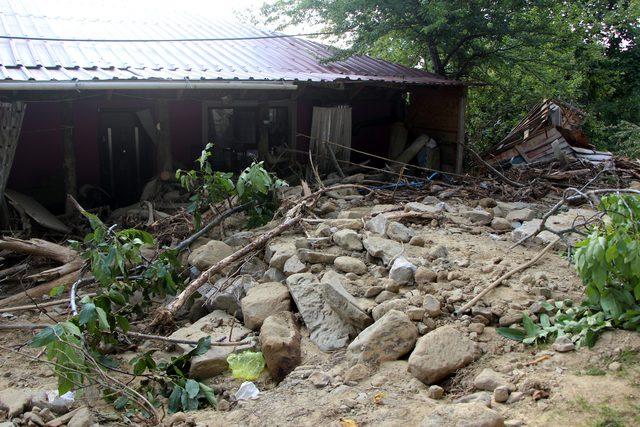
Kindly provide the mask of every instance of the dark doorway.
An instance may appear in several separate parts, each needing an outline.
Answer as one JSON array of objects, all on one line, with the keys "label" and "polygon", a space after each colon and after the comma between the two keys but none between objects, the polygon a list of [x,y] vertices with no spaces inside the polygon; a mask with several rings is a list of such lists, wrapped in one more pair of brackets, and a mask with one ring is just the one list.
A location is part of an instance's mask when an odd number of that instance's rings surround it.
[{"label": "dark doorway", "polygon": [[111,207],[118,207],[132,204],[138,201],[143,187],[155,174],[155,149],[151,140],[145,132],[136,115],[135,111],[113,111],[107,110],[100,113],[100,130],[99,135],[101,179],[103,188],[107,190],[111,197]]}]

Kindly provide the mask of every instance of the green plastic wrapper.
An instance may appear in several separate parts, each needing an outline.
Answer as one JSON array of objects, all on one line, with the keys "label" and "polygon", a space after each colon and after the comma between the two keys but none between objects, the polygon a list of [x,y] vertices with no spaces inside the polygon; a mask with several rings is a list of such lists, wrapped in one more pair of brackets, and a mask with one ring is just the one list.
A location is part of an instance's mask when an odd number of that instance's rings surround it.
[{"label": "green plastic wrapper", "polygon": [[235,378],[251,381],[256,380],[264,369],[265,367],[265,360],[262,352],[255,352],[247,350],[241,353],[235,353],[231,354],[227,357],[227,361],[232,371],[232,376]]}]

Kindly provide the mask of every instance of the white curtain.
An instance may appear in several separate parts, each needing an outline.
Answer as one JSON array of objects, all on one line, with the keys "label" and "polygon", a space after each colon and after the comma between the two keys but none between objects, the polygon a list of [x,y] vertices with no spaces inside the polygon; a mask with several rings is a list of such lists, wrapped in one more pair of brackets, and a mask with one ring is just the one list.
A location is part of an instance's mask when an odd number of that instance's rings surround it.
[{"label": "white curtain", "polygon": [[333,150],[341,168],[345,168],[348,164],[339,161],[342,160],[348,161],[350,157],[352,122],[351,107],[347,106],[338,106],[334,107],[314,107],[313,110],[311,132],[311,141],[310,146],[314,163],[320,172],[336,171],[330,155],[329,149]]}]

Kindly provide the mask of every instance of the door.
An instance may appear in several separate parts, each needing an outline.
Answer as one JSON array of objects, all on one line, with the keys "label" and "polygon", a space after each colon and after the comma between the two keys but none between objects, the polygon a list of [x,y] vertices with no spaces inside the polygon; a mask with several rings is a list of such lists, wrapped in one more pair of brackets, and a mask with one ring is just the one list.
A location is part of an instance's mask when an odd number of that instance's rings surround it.
[{"label": "door", "polygon": [[100,150],[100,161],[102,185],[111,196],[111,207],[117,207],[129,205],[138,201],[143,187],[155,174],[155,156],[153,144],[141,125],[134,111],[101,111],[99,140]]}]

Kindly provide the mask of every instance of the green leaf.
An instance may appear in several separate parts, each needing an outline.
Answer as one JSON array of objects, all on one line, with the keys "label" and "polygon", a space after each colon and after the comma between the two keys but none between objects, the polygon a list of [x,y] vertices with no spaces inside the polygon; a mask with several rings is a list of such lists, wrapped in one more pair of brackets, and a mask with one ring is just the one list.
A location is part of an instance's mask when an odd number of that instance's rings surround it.
[{"label": "green leaf", "polygon": [[524,330],[508,327],[501,327],[496,329],[496,332],[500,335],[508,339],[509,339],[521,342],[525,338],[526,334]]},{"label": "green leaf", "polygon": [[65,291],[66,286],[64,284],[56,287],[52,288],[48,295],[51,297],[55,297],[61,294]]},{"label": "green leaf", "polygon": [[121,410],[125,409],[125,408],[129,402],[129,399],[125,396],[121,396],[117,398],[113,404],[114,408],[117,410]]},{"label": "green leaf", "polygon": [[147,368],[146,359],[142,357],[138,358],[137,359],[133,365],[133,373],[136,375],[141,375],[146,369]]},{"label": "green leaf", "polygon": [[57,340],[60,333],[54,329],[59,326],[57,324],[53,327],[49,326],[45,328],[33,337],[30,343],[30,346],[35,347],[42,347],[48,345],[48,344]]},{"label": "green leaf", "polygon": [[191,379],[188,379],[185,385],[185,389],[188,395],[191,399],[195,398],[198,394],[200,390],[200,384],[196,381]]},{"label": "green leaf", "polygon": [[217,405],[217,400],[215,396],[215,394],[212,388],[204,384],[200,383],[200,389],[208,403],[213,406]]},{"label": "green leaf", "polygon": [[523,313],[523,319],[522,319],[527,338],[535,337],[539,334],[540,328],[535,324],[531,318],[527,313]]},{"label": "green leaf", "polygon": [[117,315],[115,316],[116,322],[122,331],[126,333],[130,330],[130,326],[129,322],[127,318],[121,315]]},{"label": "green leaf", "polygon": [[80,325],[85,325],[97,318],[96,306],[92,303],[85,303],[80,311],[78,321]]},{"label": "green leaf", "polygon": [[174,385],[172,392],[169,397],[168,402],[168,408],[170,413],[174,413],[180,411],[181,407],[181,401],[183,390],[180,386]]},{"label": "green leaf", "polygon": [[98,322],[101,330],[106,331],[110,331],[110,327],[105,310],[99,307],[96,307],[96,311],[98,316]]}]

